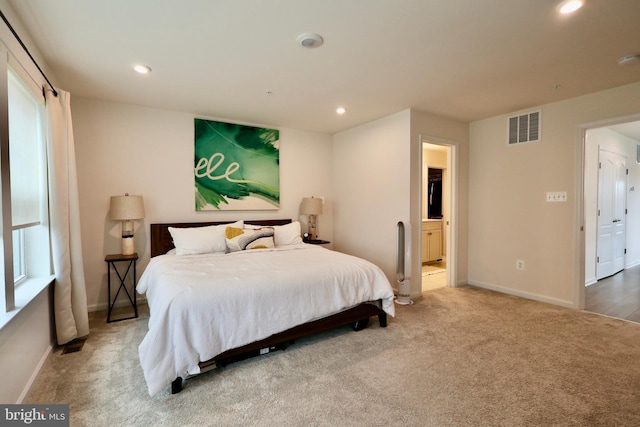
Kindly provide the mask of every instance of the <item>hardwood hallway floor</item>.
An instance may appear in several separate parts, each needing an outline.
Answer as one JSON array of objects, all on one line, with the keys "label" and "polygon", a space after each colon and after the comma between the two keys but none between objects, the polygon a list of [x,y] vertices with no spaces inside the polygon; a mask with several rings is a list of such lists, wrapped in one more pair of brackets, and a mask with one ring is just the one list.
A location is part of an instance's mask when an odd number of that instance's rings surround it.
[{"label": "hardwood hallway floor", "polygon": [[586,288],[585,301],[585,310],[588,311],[640,323],[640,266],[636,266],[625,270],[610,277],[603,279],[592,285]]}]

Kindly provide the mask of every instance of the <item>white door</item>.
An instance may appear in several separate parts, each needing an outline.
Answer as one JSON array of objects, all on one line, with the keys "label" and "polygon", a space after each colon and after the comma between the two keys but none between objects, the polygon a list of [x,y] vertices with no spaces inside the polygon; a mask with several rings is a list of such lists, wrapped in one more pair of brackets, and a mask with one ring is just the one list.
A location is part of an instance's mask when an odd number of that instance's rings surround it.
[{"label": "white door", "polygon": [[598,194],[598,232],[597,245],[596,276],[598,280],[612,275],[624,269],[625,264],[626,228],[626,190],[627,172],[625,156],[600,149],[599,154]]}]

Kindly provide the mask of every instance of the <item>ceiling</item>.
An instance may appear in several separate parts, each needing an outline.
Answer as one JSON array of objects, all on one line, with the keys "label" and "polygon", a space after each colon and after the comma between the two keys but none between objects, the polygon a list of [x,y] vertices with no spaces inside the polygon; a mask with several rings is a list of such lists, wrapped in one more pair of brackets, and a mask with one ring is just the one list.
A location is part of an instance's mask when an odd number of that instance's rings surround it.
[{"label": "ceiling", "polygon": [[[267,0],[9,0],[43,57],[57,84],[74,95],[186,112],[196,115],[277,127],[333,133],[410,108],[468,122],[640,81],[640,64],[618,66],[617,58],[640,51],[640,0],[586,0],[585,6],[572,16],[561,16],[556,12],[557,0]],[[303,32],[316,32],[324,38],[323,46],[303,49],[295,40]],[[131,68],[141,62],[154,70],[148,75],[138,75]],[[348,109],[342,116],[334,112],[339,105]]]},{"label": "ceiling", "polygon": [[606,126],[610,129],[637,141],[640,143],[640,121],[636,121],[632,122],[624,123],[616,125]]}]

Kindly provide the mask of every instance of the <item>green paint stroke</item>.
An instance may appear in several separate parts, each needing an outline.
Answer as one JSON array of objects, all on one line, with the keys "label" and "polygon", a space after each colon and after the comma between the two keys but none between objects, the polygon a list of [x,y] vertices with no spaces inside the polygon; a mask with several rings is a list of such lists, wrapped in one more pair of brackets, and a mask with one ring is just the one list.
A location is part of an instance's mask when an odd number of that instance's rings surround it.
[{"label": "green paint stroke", "polygon": [[280,198],[279,183],[279,150],[277,146],[279,139],[279,131],[275,130],[199,119],[195,119],[195,159],[194,163],[196,198],[196,210],[204,210],[208,204],[220,209],[221,204],[227,204],[229,199],[243,200],[248,197],[258,197],[278,207]]}]

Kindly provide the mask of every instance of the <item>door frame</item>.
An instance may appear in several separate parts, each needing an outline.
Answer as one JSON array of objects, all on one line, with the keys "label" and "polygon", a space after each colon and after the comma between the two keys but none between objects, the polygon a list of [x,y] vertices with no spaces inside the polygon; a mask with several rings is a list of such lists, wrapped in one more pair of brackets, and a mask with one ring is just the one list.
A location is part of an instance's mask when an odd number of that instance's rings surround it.
[{"label": "door frame", "polygon": [[[446,245],[445,246],[445,254],[447,265],[447,287],[458,287],[458,259],[457,255],[458,241],[458,143],[440,138],[424,135],[420,135],[420,147],[419,172],[420,176],[418,189],[420,197],[419,210],[419,217],[422,221],[423,191],[423,163],[424,159],[423,146],[425,143],[447,147],[448,151],[447,162],[447,178],[449,182],[449,195],[447,203],[447,210],[449,213],[449,225],[445,227],[444,232]],[[422,231],[420,226],[418,230],[414,230],[413,236],[418,239],[418,248],[420,252],[418,256],[421,266],[422,252]],[[420,289],[422,289],[422,276],[420,276]]]},{"label": "door frame", "polygon": [[585,208],[585,164],[586,142],[586,135],[589,130],[606,127],[614,125],[636,121],[640,121],[640,113],[585,123],[577,126],[577,134],[576,145],[577,149],[576,164],[576,198],[575,213],[577,228],[575,233],[576,243],[576,249],[574,259],[574,275],[575,279],[573,295],[573,306],[577,309],[584,310],[586,290],[585,281],[586,234],[588,230],[585,230],[586,215]]}]

